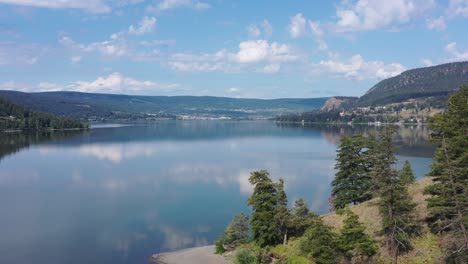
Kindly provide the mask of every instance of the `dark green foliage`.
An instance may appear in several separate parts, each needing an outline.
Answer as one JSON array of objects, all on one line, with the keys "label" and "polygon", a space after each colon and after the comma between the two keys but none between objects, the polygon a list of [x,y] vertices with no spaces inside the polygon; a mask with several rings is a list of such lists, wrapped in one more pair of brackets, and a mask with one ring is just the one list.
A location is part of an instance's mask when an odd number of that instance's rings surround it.
[{"label": "dark green foliage", "polygon": [[339,256],[338,245],[338,235],[332,232],[332,228],[324,224],[321,219],[317,218],[312,224],[310,228],[306,231],[300,242],[300,249],[302,254],[307,257],[312,258],[315,263],[320,264],[336,263]]},{"label": "dark green foliage", "polygon": [[[13,91],[0,91],[0,96],[4,96],[16,103],[37,111],[51,113],[56,115],[76,118],[117,119],[175,118],[175,115],[197,115],[243,117],[252,115],[251,111],[255,111],[255,115],[270,116],[275,116],[282,113],[308,111],[321,108],[328,98],[293,99],[293,98],[264,100],[260,99],[244,99],[204,96],[141,96],[68,92],[25,93]],[[244,109],[247,111],[238,111]]]},{"label": "dark green foliage", "polygon": [[243,213],[235,215],[233,219],[224,232],[223,236],[220,239],[221,243],[230,248],[235,247],[240,244],[247,242],[249,234],[249,218]]},{"label": "dark green foliage", "polygon": [[278,204],[277,184],[273,183],[269,177],[269,173],[265,170],[252,172],[248,181],[254,186],[254,191],[248,201],[248,205],[252,206],[252,216],[250,221],[253,238],[257,244],[261,247],[278,244],[282,237],[278,231],[278,227],[276,219]]},{"label": "dark green foliage", "polygon": [[10,102],[0,97],[0,131],[5,130],[36,130],[55,129],[83,129],[88,126],[80,122],[70,119],[57,117],[49,114],[41,113],[32,111],[22,106]]},{"label": "dark green foliage", "polygon": [[339,245],[345,256],[349,261],[356,259],[363,260],[374,255],[377,251],[378,247],[376,241],[369,236],[365,232],[365,226],[359,222],[359,217],[355,214],[348,208],[346,210],[346,217],[344,221],[344,225],[342,229],[339,241]]},{"label": "dark green foliage", "polygon": [[379,135],[379,139],[373,148],[373,169],[372,174],[374,178],[374,184],[377,186],[376,191],[380,199],[378,201],[379,211],[383,220],[382,227],[382,233],[385,237],[385,245],[389,252],[396,260],[399,254],[411,249],[410,238],[419,234],[420,227],[415,214],[415,209],[416,205],[408,193],[407,188],[400,180],[400,174],[393,169],[396,159],[394,155],[395,148],[392,142],[392,137],[395,131],[394,127],[386,127]]},{"label": "dark green foliage", "polygon": [[307,229],[311,226],[313,222],[317,217],[317,215],[311,212],[307,207],[305,202],[302,198],[298,198],[295,202],[293,209],[291,211],[290,218],[288,224],[288,228],[290,236],[298,237],[302,236]]},{"label": "dark green foliage", "polygon": [[433,184],[426,189],[426,193],[433,196],[427,200],[429,212],[428,222],[433,232],[448,234],[450,238],[446,245],[448,261],[456,263],[468,263],[468,217],[467,213],[468,207],[468,86],[462,86],[459,91],[449,99],[447,112],[438,115],[431,119],[430,127],[435,131],[432,137],[433,141],[439,144],[429,175],[434,177]]},{"label": "dark green foliage", "polygon": [[282,235],[283,239],[283,244],[286,244],[287,240],[288,232],[288,224],[290,217],[289,209],[287,207],[287,198],[286,194],[284,190],[284,180],[280,179],[278,184],[277,185],[278,203],[277,208],[277,212],[275,216],[275,218],[277,222],[278,228],[278,232]]},{"label": "dark green foliage", "polygon": [[358,105],[364,106],[375,105],[381,105],[404,101],[411,98],[434,96],[445,96],[456,91],[462,85],[468,83],[468,74],[466,74],[468,67],[468,62],[457,62],[406,71],[397,76],[383,80],[370,89],[366,94],[359,98]]},{"label": "dark green foliage", "polygon": [[234,262],[237,264],[253,264],[257,263],[255,256],[254,256],[248,251],[244,249],[241,249],[236,253]]},{"label": "dark green foliage", "polygon": [[400,179],[402,184],[405,185],[409,184],[414,183],[416,179],[413,172],[410,164],[408,160],[406,160],[402,169],[400,172]]},{"label": "dark green foliage", "polygon": [[343,137],[337,151],[337,161],[335,168],[337,171],[335,178],[332,182],[332,186],[333,204],[335,209],[343,208],[350,204],[357,204],[372,199],[371,184],[371,180],[370,171],[368,165],[369,156],[367,155],[366,144],[366,139],[360,135],[350,137]]}]

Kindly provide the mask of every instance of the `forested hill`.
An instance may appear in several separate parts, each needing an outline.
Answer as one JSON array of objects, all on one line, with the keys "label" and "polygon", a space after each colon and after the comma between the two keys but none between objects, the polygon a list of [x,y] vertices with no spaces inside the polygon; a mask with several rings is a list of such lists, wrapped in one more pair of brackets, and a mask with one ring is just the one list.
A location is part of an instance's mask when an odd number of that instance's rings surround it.
[{"label": "forested hill", "polygon": [[321,108],[328,98],[293,99],[293,98],[264,100],[260,99],[243,99],[207,96],[139,96],[72,92],[58,92],[26,93],[14,91],[0,91],[0,96],[3,96],[16,103],[37,111],[46,112],[62,116],[80,118],[105,117],[103,118],[127,117],[133,115],[149,114],[155,117],[172,117],[176,115],[244,117],[253,116],[261,116],[270,117],[285,113],[308,111]]},{"label": "forested hill", "polygon": [[455,92],[460,86],[468,84],[468,62],[457,62],[428,67],[415,69],[406,71],[397,76],[383,80],[375,85],[365,94],[358,99],[358,106],[385,105],[391,103],[398,103],[413,98],[417,98],[433,96],[441,96],[445,97],[449,94]]},{"label": "forested hill", "polygon": [[32,111],[22,106],[10,102],[6,99],[0,97],[0,131],[9,130],[36,130],[59,129],[82,129],[87,128],[87,125],[71,119],[59,117],[49,114]]}]

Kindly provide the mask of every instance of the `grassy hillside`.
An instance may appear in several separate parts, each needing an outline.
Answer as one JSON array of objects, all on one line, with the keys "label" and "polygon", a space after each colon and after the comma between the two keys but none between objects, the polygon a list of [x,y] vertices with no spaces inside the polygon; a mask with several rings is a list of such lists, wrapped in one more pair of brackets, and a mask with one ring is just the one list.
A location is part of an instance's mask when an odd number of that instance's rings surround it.
[{"label": "grassy hillside", "polygon": [[457,62],[428,67],[415,69],[406,71],[397,76],[383,80],[371,88],[367,93],[360,97],[357,104],[360,106],[381,105],[392,103],[401,102],[412,98],[431,97],[441,97],[441,100],[446,101],[447,95],[456,91],[462,85],[468,84],[468,62]]},{"label": "grassy hillside", "polygon": [[[424,264],[435,263],[441,263],[443,255],[439,247],[440,237],[433,234],[428,230],[427,226],[424,226],[422,235],[416,238],[412,239],[414,249],[405,254],[400,256],[398,260],[401,263],[415,264],[418,263]],[[380,243],[383,239],[378,232],[381,228],[381,217],[375,204],[376,199],[374,199],[351,207],[352,211],[359,216],[359,220],[366,226],[366,232]],[[417,205],[417,213],[420,219],[424,219],[427,215],[427,204],[425,200],[427,198],[423,193],[424,188],[431,184],[431,179],[427,178],[413,184],[409,187],[409,191]],[[289,257],[300,256],[299,240],[302,238],[291,238],[286,245],[278,245],[270,249],[271,253],[279,258],[286,259]],[[329,213],[321,217],[325,224],[331,226],[338,233],[343,226],[343,221],[346,216],[333,213]],[[373,263],[392,263],[392,259],[388,254],[384,247],[379,247],[379,252],[373,257]],[[253,243],[242,246],[245,248],[255,247]],[[227,255],[233,258],[234,253],[231,252]]]},{"label": "grassy hillside", "polygon": [[274,116],[282,113],[306,111],[316,109],[320,109],[328,98],[294,99],[273,99],[269,100],[255,99],[242,99],[206,96],[138,96],[107,94],[100,94],[73,92],[24,93],[13,91],[0,91],[0,95],[8,98],[14,102],[37,111],[52,113],[57,115],[82,118],[99,117],[109,117],[123,115],[149,113],[155,116],[168,117],[175,115],[196,115],[242,117],[249,116]]}]

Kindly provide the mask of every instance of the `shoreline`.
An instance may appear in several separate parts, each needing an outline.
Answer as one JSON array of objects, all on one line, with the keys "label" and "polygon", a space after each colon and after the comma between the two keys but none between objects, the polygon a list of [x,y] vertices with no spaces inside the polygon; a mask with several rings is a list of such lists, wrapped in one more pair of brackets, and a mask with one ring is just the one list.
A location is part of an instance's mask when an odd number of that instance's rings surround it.
[{"label": "shoreline", "polygon": [[154,254],[149,258],[153,263],[160,264],[190,264],[194,263],[215,264],[228,264],[233,263],[221,255],[215,254],[215,245],[209,245],[207,246],[195,247],[189,248],[173,251],[165,252]]}]

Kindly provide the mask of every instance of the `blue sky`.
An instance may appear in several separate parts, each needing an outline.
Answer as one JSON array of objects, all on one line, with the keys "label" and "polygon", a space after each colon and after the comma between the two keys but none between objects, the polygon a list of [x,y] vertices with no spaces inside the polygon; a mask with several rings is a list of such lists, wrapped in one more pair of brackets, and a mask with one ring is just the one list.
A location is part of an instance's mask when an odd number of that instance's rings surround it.
[{"label": "blue sky", "polygon": [[6,89],[31,92],[63,90],[108,93],[154,95],[207,95],[250,98],[317,97],[337,95],[361,95],[380,80],[396,75],[405,70],[455,61],[468,61],[468,0],[394,0],[390,1],[372,0],[317,1],[303,0],[275,1],[179,0],[0,0],[0,89]]}]

